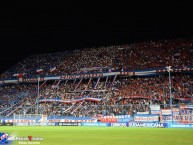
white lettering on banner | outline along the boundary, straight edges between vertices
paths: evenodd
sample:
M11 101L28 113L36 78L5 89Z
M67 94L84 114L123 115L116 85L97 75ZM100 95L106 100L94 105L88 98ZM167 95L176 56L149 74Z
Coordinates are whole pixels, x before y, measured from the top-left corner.
M111 127L127 127L127 124L125 123L111 123Z
M103 73L100 73L96 74L81 74L73 75L69 75L61 76L60 80L61 79L72 79L85 78L90 78L103 77Z
M159 117L157 116L135 116L134 119L134 121L149 122L156 121L159 121Z
M151 127L164 128L164 124L162 123L130 123L129 122L128 127Z

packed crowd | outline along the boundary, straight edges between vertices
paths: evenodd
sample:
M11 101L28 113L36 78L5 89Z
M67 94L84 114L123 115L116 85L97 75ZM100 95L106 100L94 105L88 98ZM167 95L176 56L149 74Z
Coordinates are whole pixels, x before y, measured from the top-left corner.
M150 77L119 77L114 80L114 77L108 78L93 79L89 80L90 79L71 81L55 81L41 82L40 86L39 96L40 94L39 100L45 99L49 99L67 101L71 101L73 102L68 103L49 101L51 102L39 102L39 113L45 114L50 116L54 115L59 116L85 116L108 115L133 114L137 112L144 112L149 111L149 105L154 104L159 104L163 108L168 108L169 106L170 97L168 81L168 74ZM36 110L37 100L37 84L20 84L18 85L13 85L5 86L1 87L1 99L0 106L1 104L0 112L4 112L0 114L10 115L14 113L19 114L37 114ZM172 88L173 104L188 103L190 102L193 95L193 75L184 74L178 73L174 73L171 78L172 82ZM80 99L83 98L93 98L102 99L99 101L94 101L90 100L86 101L85 100L74 102L74 100Z
M14 74L22 74L22 77L27 77L25 78L32 77L37 77L37 69L41 69L43 70L42 75L49 76L47 75L52 75L61 74L60 70L57 69L55 72L51 72L50 69L54 67L56 67L66 59L71 53L70 51L64 51L66 52L52 53L46 54L32 55L28 57L21 61L10 69L6 71L6 72L0 75L0 79L4 79L15 78Z
M64 52L49 54L33 55L28 57L9 70L2 74L0 76L1 79L9 78L13 77L13 73L20 73L24 74L24 77L32 77L37 76L36 68L40 68L44 70L43 75L51 75L72 74L79 73L98 72L102 72L112 70L120 70L124 68L124 70L140 70L154 68L164 67L169 65L173 67L177 67L192 66L193 62L192 55L193 57L193 39L176 39L174 40L149 41L131 44L125 45L94 48L86 48L82 50L74 50L70 52ZM51 67L56 67L56 69L53 73L49 71Z
M14 84L12 85L7 85L0 87L0 116L3 115L7 115L10 113L22 113L20 112L24 113L24 112L21 108L25 106L32 106L30 105L34 102L34 98L38 97L37 96L36 92L35 94L34 92L36 85L34 84L22 84L16 85L18 84Z

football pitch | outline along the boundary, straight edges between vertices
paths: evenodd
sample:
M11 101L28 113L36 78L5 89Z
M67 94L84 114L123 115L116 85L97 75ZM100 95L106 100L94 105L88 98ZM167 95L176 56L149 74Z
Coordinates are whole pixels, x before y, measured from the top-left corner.
M145 128L113 127L72 127L56 126L42 127L36 126L38 127L27 127L11 126L9 127L0 127L0 132L5 132L11 136L28 138L28 136L37 137L41 137L44 139L40 141L34 141L30 143L29 141L14 141L13 145L24 144L29 144L52 145L193 145L193 129L161 128Z

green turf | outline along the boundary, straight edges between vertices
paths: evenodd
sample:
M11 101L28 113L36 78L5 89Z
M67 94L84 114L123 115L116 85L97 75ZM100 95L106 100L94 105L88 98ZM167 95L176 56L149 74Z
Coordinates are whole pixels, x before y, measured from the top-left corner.
M22 137L22 136L26 137L30 135L34 137L42 137L45 139L39 143L42 145L193 145L193 129L182 129L160 128L123 128L101 127L53 127L0 127L0 131L3 131L7 133ZM13 144L19 144L18 141Z

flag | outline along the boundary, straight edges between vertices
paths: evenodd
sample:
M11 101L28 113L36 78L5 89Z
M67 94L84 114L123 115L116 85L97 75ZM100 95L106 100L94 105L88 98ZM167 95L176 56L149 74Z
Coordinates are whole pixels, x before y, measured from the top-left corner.
M35 71L39 74L41 74L43 71L43 69L38 69Z
M56 67L51 67L50 70L50 72L54 72L56 69Z
M17 73L13 75L15 77L22 78L24 74L22 73Z
M15 77L16 77L20 74L17 73L12 75L14 76Z

